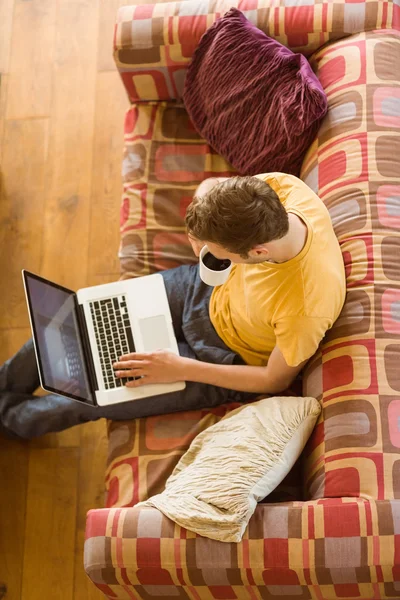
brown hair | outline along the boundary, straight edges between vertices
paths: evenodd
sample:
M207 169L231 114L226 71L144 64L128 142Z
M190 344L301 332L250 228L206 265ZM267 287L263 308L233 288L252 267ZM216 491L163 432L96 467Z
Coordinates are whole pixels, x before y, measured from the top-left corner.
M287 234L289 227L288 216L275 191L265 182L260 179L250 176L241 177L236 176L216 185L202 197L195 197L186 212L186 223L189 233L201 241L207 241L218 244L230 252L241 255L242 258L247 258L249 251L257 245L280 239Z

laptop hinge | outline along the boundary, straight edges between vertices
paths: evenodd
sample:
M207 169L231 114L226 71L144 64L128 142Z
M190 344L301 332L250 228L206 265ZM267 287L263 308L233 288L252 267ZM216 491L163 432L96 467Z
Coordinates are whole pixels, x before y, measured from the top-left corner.
M74 296L77 310L77 317L79 321L80 330L82 335L82 342L84 346L87 367L90 386L95 400L96 400L95 391L99 389L98 383L96 375L91 349L90 343L83 306L78 303L76 295Z

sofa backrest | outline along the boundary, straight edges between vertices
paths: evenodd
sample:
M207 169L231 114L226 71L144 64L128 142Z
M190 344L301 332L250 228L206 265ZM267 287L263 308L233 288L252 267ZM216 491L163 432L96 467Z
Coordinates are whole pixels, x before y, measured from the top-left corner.
M259 29L294 51L309 56L327 42L340 39L352 34L370 30L400 27L400 0L366 0L346 2L342 0L234 0L182 0L184 1L121 7L118 12L114 40L114 58L131 102L181 99L187 66L202 35L212 24L233 6L238 7Z
M400 498L400 165L400 31L393 30L361 33L339 41L317 52L312 59L312 64L327 94L329 108L315 141L310 148L303 163L301 179L316 191L328 209L342 251L346 273L347 296L341 315L325 336L319 350L309 362L304 372L303 395L318 398L322 404L322 413L305 450L304 488L306 499L359 496L366 498L387 499Z

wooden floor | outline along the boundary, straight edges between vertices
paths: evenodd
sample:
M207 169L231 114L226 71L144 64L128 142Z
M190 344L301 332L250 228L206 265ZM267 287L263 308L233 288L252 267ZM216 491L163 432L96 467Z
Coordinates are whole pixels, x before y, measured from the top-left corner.
M123 143L123 121L128 102L112 58L113 27L118 6L136 2L119 0L0 0L0 258L0 362L13 354L30 335L21 275L23 267L73 289L118 279L119 208L121 191L121 162ZM103 420L29 442L0 440L0 582L8 585L7 600L89 600L103 598L83 572L83 548L86 511L103 506L106 447L105 424Z

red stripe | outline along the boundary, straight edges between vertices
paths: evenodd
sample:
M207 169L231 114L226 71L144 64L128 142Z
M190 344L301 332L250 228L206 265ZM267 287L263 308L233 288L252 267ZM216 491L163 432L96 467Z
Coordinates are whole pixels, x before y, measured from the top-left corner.
M175 565L177 568L181 568L180 549L180 540L178 539L174 539L174 555Z
M122 567L124 566L123 559L122 542L122 538L117 537L116 540L116 560L118 567Z
M132 600L138 600L138 596L135 595L131 589L127 586L122 586L122 587L127 593Z
M387 22L388 10L387 2L384 2L383 4L382 17L382 26L380 27L384 28L387 26Z
M378 582L382 582L383 584L384 580L385 582L382 568L380 565L376 565L376 569L377 577Z
M201 599L197 591L196 592L196 588L192 586L188 586L188 590L193 594L194 598L198 599L196 600L201 600Z
M250 569L246 569L246 573L248 580L251 586L256 585L255 582L254 578L252 574L252 570Z
M251 599L253 600L257 600L258 598L258 596L257 596L251 586L245 586L245 588L248 592Z
M126 568L121 568L121 575L124 583L128 585L132 585L132 583L127 575Z
M276 7L274 13L274 35L279 35L279 7Z
M309 540L302 540L303 554L303 565L304 569L308 569L310 565L309 558ZM307 583L311 585L311 578Z
M322 31L325 32L327 31L327 27L328 9L328 4L324 3L322 6Z
M378 599L381 594L381 592L380 587L378 583L373 583L374 597Z
M365 506L366 524L366 535L371 537L372 533L372 519L371 506L370 502L366 502L364 506Z
M308 535L309 539L315 539L314 517L314 506L309 504L308 509Z
M112 529L111 534L114 538L115 537L117 536L117 532L119 519L120 514L122 509L117 509L114 514L113 517Z
M308 568L304 568L304 577L307 584L308 585L313 585L312 582L310 574L310 569Z
M115 593L113 591L107 584L95 583L96 587L108 598L115 598L117 597Z
M249 569L250 569L249 552L249 543L247 539L243 539L242 542L243 565L244 568Z
M184 586L186 585L186 582L183 575L183 569L179 568L181 569L176 569L177 576L180 583Z
M380 548L379 543L379 537L375 536L373 536L373 564L375 565L379 565L380 561L380 557L379 548Z

